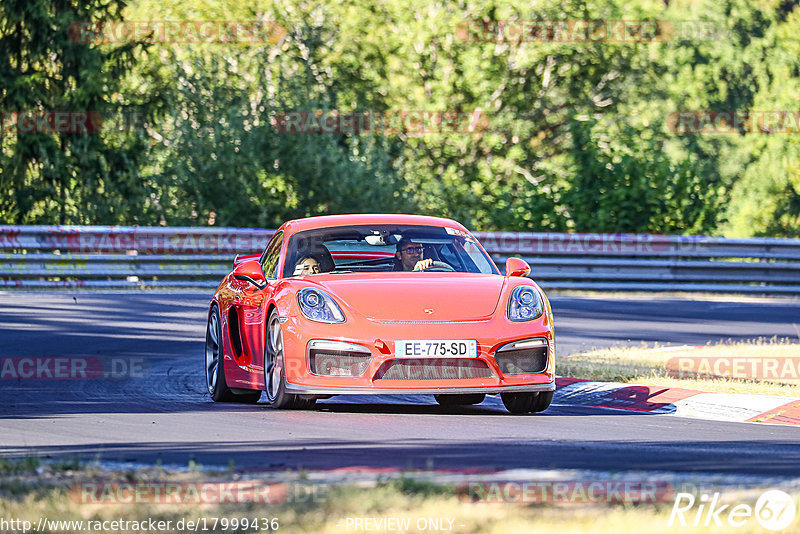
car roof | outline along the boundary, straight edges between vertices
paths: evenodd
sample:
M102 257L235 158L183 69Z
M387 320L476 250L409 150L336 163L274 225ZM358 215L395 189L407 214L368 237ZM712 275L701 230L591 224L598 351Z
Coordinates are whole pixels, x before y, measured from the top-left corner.
M467 230L464 226L451 219L420 215L398 214L348 214L344 215L319 216L287 221L282 227L288 234L311 229L341 226L378 224L419 225L457 228L455 229Z

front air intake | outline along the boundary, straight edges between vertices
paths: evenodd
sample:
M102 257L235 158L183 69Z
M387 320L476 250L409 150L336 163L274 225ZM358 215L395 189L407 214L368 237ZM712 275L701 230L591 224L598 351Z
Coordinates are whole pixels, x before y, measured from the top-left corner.
M314 340L308 345L308 359L311 373L320 376L354 377L363 375L372 359L370 351L365 347L354 344L334 341Z
M489 378L493 376L487 364L483 360L458 358L445 359L441 358L417 358L415 359L400 359L387 361L379 369L375 375L375 380L436 380L482 378Z
M540 338L527 340L507 344L498 349L495 355L495 359L499 367L504 375L515 375L540 373L546 371L548 360L548 343L546 339Z

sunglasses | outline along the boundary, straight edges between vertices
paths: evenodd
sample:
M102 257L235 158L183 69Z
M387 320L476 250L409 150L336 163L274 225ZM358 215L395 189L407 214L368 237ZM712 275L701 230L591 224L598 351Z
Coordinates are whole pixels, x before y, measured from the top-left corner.
M422 246L411 246L413 247L408 247L403 249L403 252L410 253L415 253L420 254L424 251Z

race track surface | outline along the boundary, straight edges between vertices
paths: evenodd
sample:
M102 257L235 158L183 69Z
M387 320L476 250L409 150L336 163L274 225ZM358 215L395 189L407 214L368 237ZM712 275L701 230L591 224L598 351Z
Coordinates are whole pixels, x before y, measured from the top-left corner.
M136 378L76 380L2 378L0 385L0 454L6 456L79 457L90 460L187 465L190 459L203 465L251 469L324 469L355 466L442 469L574 468L617 471L631 469L793 476L800 475L800 428L695 420L664 415L655 416L565 404L556 393L553 406L542 415L508 416L498 397L471 408L442 408L429 396L337 397L320 402L317 412L273 411L263 403L253 406L211 403L202 375L204 331L208 293L42 293L0 292L0 360L16 357L93 357L107 364L134 365ZM559 356L598 346L644 342L698 344L729 338L798 337L800 301L749 299L745 301L628 297L553 297Z

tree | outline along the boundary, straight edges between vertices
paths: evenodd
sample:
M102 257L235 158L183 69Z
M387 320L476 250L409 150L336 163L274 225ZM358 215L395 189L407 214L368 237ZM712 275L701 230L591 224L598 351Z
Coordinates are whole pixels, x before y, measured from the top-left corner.
M131 138L112 147L104 133L90 133L98 123L90 118L82 124L88 133L71 120L83 113L113 122L129 111L124 100L114 96L119 81L133 62L133 46L104 47L85 42L75 30L77 23L104 20L119 20L125 4L123 0L100 1L62 0L9 0L0 4L0 104L6 119L0 157L3 190L7 192L0 201L0 219L17 223L88 223L125 220L132 208L120 199L128 198L137 187L135 178L141 161L143 139L134 132ZM23 112L39 118L33 134L15 130L9 121L19 117L10 112ZM69 127L54 125L54 112L68 112ZM52 132L44 125L43 117L56 127Z

